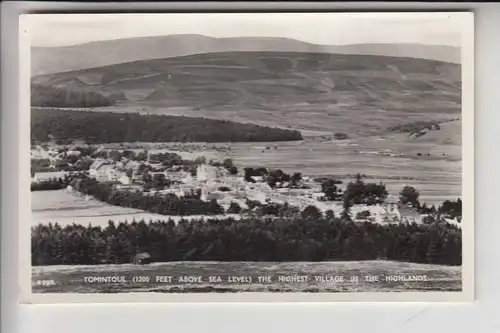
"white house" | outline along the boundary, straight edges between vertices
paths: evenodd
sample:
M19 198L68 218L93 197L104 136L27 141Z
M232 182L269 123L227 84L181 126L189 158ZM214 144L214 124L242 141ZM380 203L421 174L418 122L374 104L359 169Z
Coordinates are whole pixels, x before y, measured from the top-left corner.
M449 225L453 225L461 229L461 224L458 219L458 218L451 219L449 218L445 218L446 223L451 224Z
M216 180L218 179L220 174L218 168L210 165L204 164L202 164L197 167L196 177L198 181L211 181Z
M67 155L70 156L79 156L81 155L81 151L75 150L71 150L67 152Z
M109 181L118 181L123 174L114 169L110 162L103 159L98 159L89 167L89 175L94 178L98 181L102 182Z
M61 171L57 172L47 172L35 173L33 180L35 182L47 181L52 179L56 179L63 178L67 175L70 173L69 172Z
M130 185L132 182L131 178L129 177L124 173L124 175L123 173L119 179L120 183L124 185Z

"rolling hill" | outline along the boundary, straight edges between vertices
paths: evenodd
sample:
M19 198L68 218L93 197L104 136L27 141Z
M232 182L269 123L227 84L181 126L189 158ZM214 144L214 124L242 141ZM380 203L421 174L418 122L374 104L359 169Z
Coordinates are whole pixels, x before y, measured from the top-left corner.
M443 121L458 117L461 111L461 65L431 60L398 57L294 52L222 52L131 62L109 66L33 77L31 84L97 92L120 97L119 104L113 108L118 111L146 112L212 118L329 132L340 130L356 134L376 134L392 125L400 124L404 120L430 120Z
M415 44L363 44L341 45L318 45L285 38L246 37L230 38L216 38L198 35L171 35L165 36L144 37L93 42L71 46L57 47L33 47L31 59L32 75L37 75L99 67L134 61L147 60L217 52L247 52L251 51L268 52L296 52L319 53L354 54L376 55L419 58L459 63L461 58L460 49L456 47Z

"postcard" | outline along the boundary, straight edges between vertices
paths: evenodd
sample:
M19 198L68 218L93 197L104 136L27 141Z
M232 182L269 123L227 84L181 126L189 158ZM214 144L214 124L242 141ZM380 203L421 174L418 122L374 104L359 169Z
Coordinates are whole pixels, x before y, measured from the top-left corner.
M474 38L472 13L321 13L32 14L20 16L21 107L22 131L20 162L26 205L19 210L22 300L26 303L95 302L201 302L473 301L474 278Z

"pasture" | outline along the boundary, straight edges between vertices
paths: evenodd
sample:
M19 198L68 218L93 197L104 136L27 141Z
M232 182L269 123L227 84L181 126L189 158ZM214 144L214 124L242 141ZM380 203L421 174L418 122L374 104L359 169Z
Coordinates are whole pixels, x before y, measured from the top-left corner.
M167 220L171 219L176 222L182 219L193 219L206 218L206 216L197 215L187 216L167 216L145 212L141 210L124 207L113 206L103 202L100 202L92 198L87 199L83 196L63 190L57 190L53 191L41 191L31 192L32 210L32 225L53 223L57 223L62 226L75 223L76 224L98 226L107 226L110 219L116 223L121 222L128 222L144 220L146 221ZM212 216L209 218L219 218L228 217L237 218L240 216L229 214L224 216Z
M193 159L201 156L220 161L230 157L238 168L249 167L263 167L282 170L288 173L300 172L307 176L335 176L347 183L355 173L360 173L367 176L367 181L386 183L390 195L396 196L405 185L414 186L421 194L420 200L429 204L440 204L445 200L454 200L461 195L461 151L459 146L444 144L430 144L407 138L405 134L397 134L392 137L378 138L361 138L345 141L333 141L319 142L315 139L307 138L303 141L294 142L248 143L184 144L179 143L158 145L143 143L129 145L139 151L141 146L148 149L153 153L164 152L175 152L187 159ZM107 145L114 148L118 145Z

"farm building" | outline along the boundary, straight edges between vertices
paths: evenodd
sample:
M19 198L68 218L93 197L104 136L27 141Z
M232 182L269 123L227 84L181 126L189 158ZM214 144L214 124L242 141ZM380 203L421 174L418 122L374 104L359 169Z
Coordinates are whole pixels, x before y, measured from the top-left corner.
M119 182L124 185L130 185L132 183L132 179L124 173L124 175L123 173L119 179Z
M398 209L401 217L402 222L411 223L422 223L422 219L420 214L417 210L417 209L408 205L399 205Z
M133 261L134 264L148 264L152 262L150 254L146 252L145 252L137 254L134 258Z
M58 179L63 178L68 175L69 175L69 172L61 171L57 172L46 172L36 173L33 178L33 181L36 182L47 181L53 179Z
M220 173L217 167L205 164L204 164L197 166L196 177L198 181L205 181L216 180L220 177Z
M89 175L94 178L98 181L102 182L107 181L118 181L121 175L121 173L114 169L110 162L103 159L98 159L90 166L89 171Z

